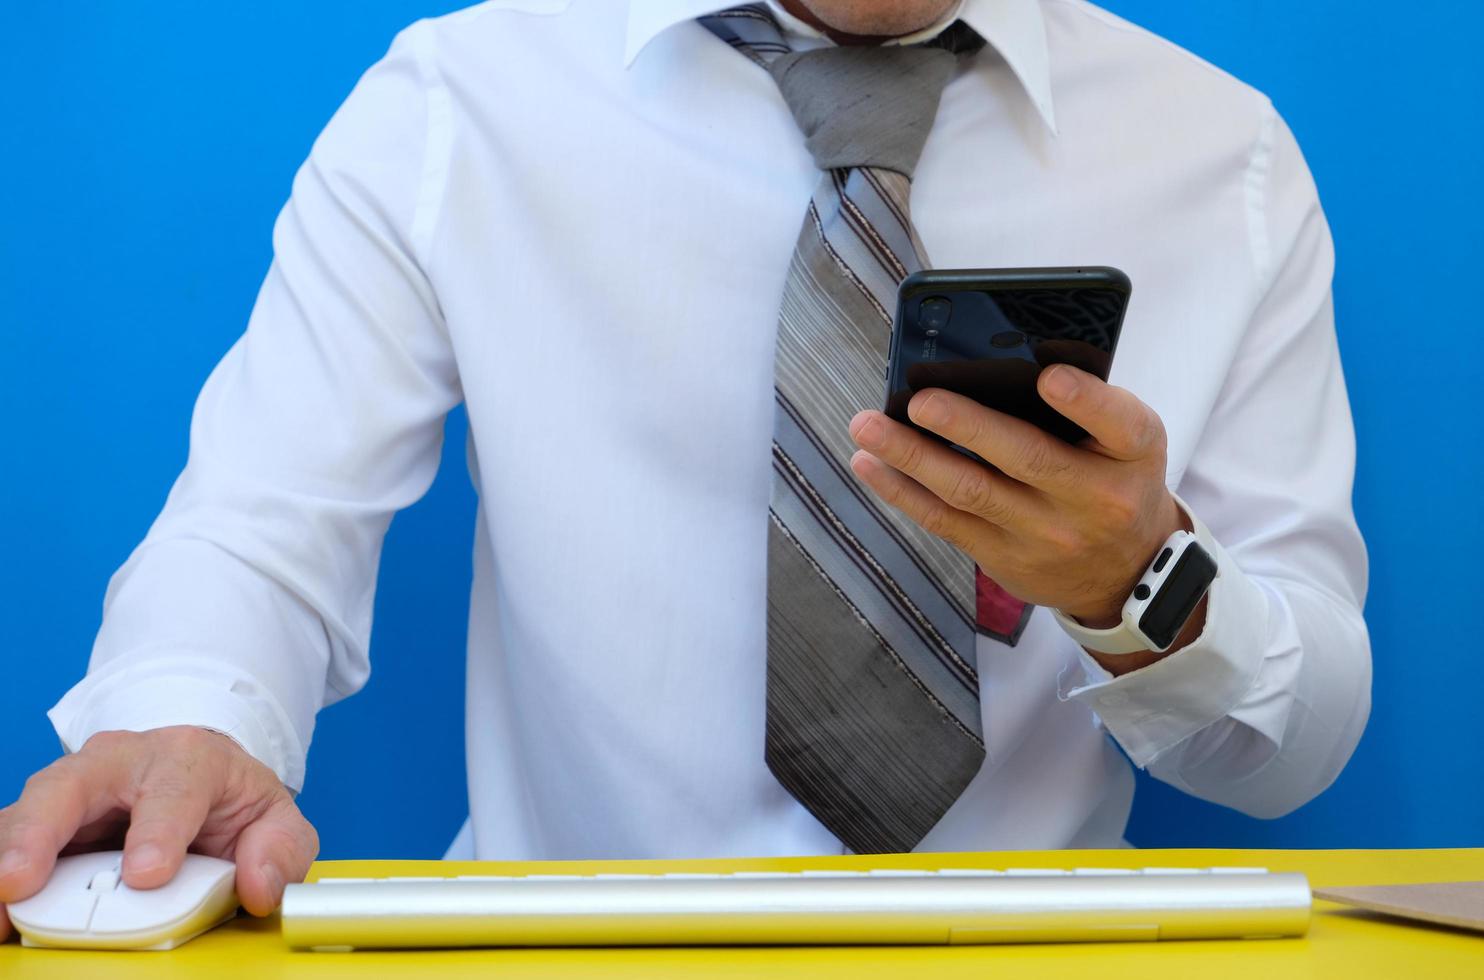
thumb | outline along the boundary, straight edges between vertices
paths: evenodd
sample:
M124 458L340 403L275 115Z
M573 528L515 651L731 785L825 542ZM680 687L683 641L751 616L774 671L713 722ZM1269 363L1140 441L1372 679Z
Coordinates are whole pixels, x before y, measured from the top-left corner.
M249 913L258 916L268 915L280 904L286 884L302 882L319 850L317 833L294 804L286 798L276 802L259 818L241 832L235 849L236 883L239 898Z

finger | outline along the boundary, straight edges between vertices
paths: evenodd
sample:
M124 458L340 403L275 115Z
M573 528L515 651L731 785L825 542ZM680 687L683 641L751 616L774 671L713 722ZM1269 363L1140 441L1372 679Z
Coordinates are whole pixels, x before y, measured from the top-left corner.
M1082 463L1075 449L1032 423L986 407L964 396L941 389L926 389L914 395L907 408L913 421L974 452L1013 479L1046 492L1061 495L1076 487L1082 475Z
M1038 390L1052 408L1087 431L1097 444L1085 447L1115 459L1130 461L1147 458L1164 449L1165 433L1158 415L1129 391L1109 384L1095 376L1064 363L1046 368L1038 378Z
M209 766L190 766L190 760L171 758L156 763L145 773L131 812L128 831L125 837L122 878L129 887L144 889L159 887L173 878L183 862L188 848L199 832L214 802L220 794L219 775Z
M1002 527L1014 525L1039 513L1040 507L1026 488L992 471L982 464L878 412L861 412L851 421L851 432L857 443L876 459L907 475L952 507Z
M303 880L318 853L319 845L317 833L292 802L285 798L242 832L235 852L237 889L240 900L249 913L259 916L268 915L280 904L286 884Z
M19 801L0 813L0 902L11 903L34 895L48 880L57 858L79 827L100 817L115 807L118 781L123 778L123 765L110 765L112 754L99 750L89 757L81 753L64 757L28 779Z
M884 501L899 510L922 528L965 551L984 544L987 537L1002 534L993 524L950 506L939 497L907 476L865 451L858 451L851 459L851 470Z

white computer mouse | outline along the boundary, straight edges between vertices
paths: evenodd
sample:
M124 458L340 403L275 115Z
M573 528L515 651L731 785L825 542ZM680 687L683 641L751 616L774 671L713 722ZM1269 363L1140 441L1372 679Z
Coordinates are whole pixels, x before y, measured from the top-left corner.
M47 884L35 895L6 907L10 918L26 946L83 949L172 949L234 916L239 904L235 889L235 865L230 861L188 853L180 870L170 882L156 889L132 889L121 881L122 851L84 853L60 858Z

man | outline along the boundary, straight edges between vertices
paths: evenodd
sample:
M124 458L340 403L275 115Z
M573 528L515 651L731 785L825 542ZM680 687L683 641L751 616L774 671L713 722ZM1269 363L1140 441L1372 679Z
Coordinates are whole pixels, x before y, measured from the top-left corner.
M941 390L914 397L912 418L994 463L991 471L870 409L848 419L849 470L890 508L976 563L991 594L1036 607L1018 636L977 636L972 771L905 847L974 849L1118 846L1131 802L1131 761L1185 791L1261 817L1289 812L1328 786L1349 758L1370 708L1364 550L1349 506L1354 444L1330 306L1332 245L1299 148L1266 99L1220 72L1079 0L788 0L738 15L781 38L738 42L707 0L547 4L502 0L412 26L366 76L317 141L275 230L275 259L244 336L209 379L195 411L190 462L146 540L114 578L88 675L51 713L69 754L35 777L0 818L0 903L34 893L62 848L125 844L124 880L148 888L170 879L187 846L235 858L244 906L265 915L316 854L316 837L293 804L317 710L364 684L378 552L390 516L422 495L437 468L443 416L462 399L470 413L470 469L480 493L469 639L467 743L471 816L450 854L504 859L841 852L881 799L830 811L798 784L776 703L780 553L773 541L779 299L840 289L849 267L801 266L803 250L839 244L814 206L838 194L796 124L819 89L787 92L771 65L785 53L877 45L953 56L921 157L877 178L911 193L910 226L940 268L1104 264L1126 269L1136 287L1110 384L1066 367L1041 374L1041 397L1092 435L1076 447ZM1196 530L1219 572L1171 648L1115 655L1080 647L1072 632L1115 627L1129 591L1171 533ZM940 764L879 712L850 722L908 767ZM803 720L845 718L840 703L801 706ZM958 20L987 44L940 45Z

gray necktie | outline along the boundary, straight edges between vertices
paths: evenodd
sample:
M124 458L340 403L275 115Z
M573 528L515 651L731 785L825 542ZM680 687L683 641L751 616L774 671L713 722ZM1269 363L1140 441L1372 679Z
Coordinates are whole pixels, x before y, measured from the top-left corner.
M767 7L756 3L701 18L701 24L771 72L822 172L793 255L781 306L775 365L776 412L768 552L767 764L783 785L851 849L859 853L909 851L933 827L981 767L984 758L975 659L975 628L1013 644L1030 611L980 574L967 556L879 502L851 473L848 421L859 408L880 406L897 284L927 262L907 210L911 178L957 58L982 48L983 40L960 21L926 46L829 47L791 53Z

